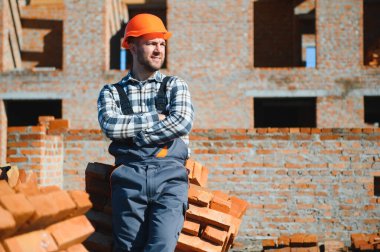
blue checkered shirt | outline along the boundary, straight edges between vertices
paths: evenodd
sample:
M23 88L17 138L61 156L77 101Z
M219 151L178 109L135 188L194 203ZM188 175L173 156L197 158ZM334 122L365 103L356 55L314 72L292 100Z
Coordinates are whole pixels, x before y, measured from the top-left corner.
M166 93L168 101L167 111L156 111L155 104L155 98L165 75L157 71L153 76L144 81L139 81L133 78L130 72L119 82L127 94L133 110L135 114L129 115L124 115L121 109L119 96L115 87L108 84L104 86L100 92L98 100L98 120L101 128L105 135L112 140L119 140L132 138L134 143L138 146L143 146L149 144L161 144L175 139L181 137L187 145L189 143L189 139L188 135L192 127L193 123L194 112L189 91L186 82L177 77L171 78L167 84ZM158 114L165 112L168 116L160 122Z

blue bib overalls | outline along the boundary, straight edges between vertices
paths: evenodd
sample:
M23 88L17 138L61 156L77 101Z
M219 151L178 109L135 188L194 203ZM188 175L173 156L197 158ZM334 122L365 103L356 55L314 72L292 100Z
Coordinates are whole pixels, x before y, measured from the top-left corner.
M128 141L112 141L108 151L115 156L116 167L110 177L112 193L112 218L114 242L114 251L121 252L173 252L183 225L185 213L187 209L188 187L188 176L184 164L188 155L188 148L182 139L178 138L170 142L160 145L150 145L139 147Z

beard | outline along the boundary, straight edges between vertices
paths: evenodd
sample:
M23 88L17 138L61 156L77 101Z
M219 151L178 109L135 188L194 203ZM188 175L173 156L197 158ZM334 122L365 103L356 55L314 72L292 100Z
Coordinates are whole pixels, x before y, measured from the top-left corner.
M137 60L140 65L143 66L146 71L150 72L154 72L160 69L162 69L161 68L163 64L165 55L161 56L162 60L161 62L155 64L155 63L149 60L149 58L146 58L144 57L142 52L138 52L137 55ZM154 56L158 56L160 55L156 55Z

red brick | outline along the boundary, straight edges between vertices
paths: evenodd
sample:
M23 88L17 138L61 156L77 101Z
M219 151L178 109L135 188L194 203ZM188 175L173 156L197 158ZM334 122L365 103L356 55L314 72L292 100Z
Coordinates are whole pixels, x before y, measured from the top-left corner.
M315 246L314 247L310 247L291 248L291 252L317 252L321 251L319 249L319 247Z
M55 216L55 220L60 220L65 218L72 214L76 208L76 205L70 196L68 192L61 190L59 191L53 191L49 193L46 194L46 197L50 198L53 203L54 203L58 210L57 214Z
M211 201L210 204L210 208L221 212L228 213L230 212L231 208L231 200L230 200L228 195L219 191L214 191L214 196Z
M205 241L200 238L195 236L191 236L181 233L178 240L177 247L179 249L185 251L209 252L221 252L223 247L221 246L214 245Z
M20 163L27 162L28 160L28 158L26 157L7 157L6 161L9 163Z
M343 242L341 241L332 240L328 240L324 242L325 251L329 252L338 251L345 251L345 246Z
M53 252L59 250L55 242L51 236L48 232L41 230L36 231L17 236L4 240L4 246L8 252L23 252L40 251Z
M18 192L24 194L28 196L36 195L40 194L40 192L38 186L37 177L35 173L33 172L26 173L24 170L20 170L20 179L21 183L18 183L15 187L16 192Z
M317 244L318 243L317 236L318 235L312 234L307 234L304 238L303 243L307 243L308 244L313 243Z
M0 239L8 236L13 233L16 225L16 223L12 215L9 211L5 210L4 209L0 207Z
M185 220L183 225L182 232L189 234L189 235L198 236L198 234L200 229L200 225L199 223L186 219L188 220Z
M13 216L15 220L16 224L16 228L20 227L23 224L34 214L35 210L33 206L32 205L23 194L12 194L10 195L5 195L0 197L0 205L5 209L9 211Z
M207 187L208 180L209 170L207 167L203 166L202 168L201 179L198 183L202 186L205 187Z
M192 184L190 184L188 192L188 199L190 203L201 206L206 207L208 206L210 202L213 197L213 193L209 190L205 188Z
M60 250L61 249L65 249L71 246L76 244L81 243L87 239L94 231L94 229L91 224L84 215L79 216L75 217L57 223L50 226L46 228L46 231L50 232L52 236L55 240Z
M86 192L79 190L71 190L67 192L69 193L69 194L76 205L76 208L74 212L73 210L73 215L75 216L84 214L85 213L92 208L92 203L89 198L89 196Z
M15 194L14 190L12 189L8 183L4 180L0 180L0 195L4 195Z
M192 175L192 179L190 179L190 182L200 186L206 186L202 184L202 170L203 166L199 163L197 162L195 162Z
M232 224L229 230L228 231L227 235L227 239L223 246L222 252L228 251L229 247L230 249L233 244L234 244L234 240L238 233L239 228L241 223L241 219L234 217L232 217Z
M306 234L301 233L298 233L294 234L290 236L290 240L291 246L295 246L292 244L303 244L304 239L306 236Z
M202 234L201 238L205 240L210 241L216 244L217 245L223 245L226 241L227 235L227 231L221 230L217 228L207 225L205 229L202 233Z
M59 210L55 203L51 200L52 199L44 194L39 194L41 195L37 195L27 196L28 201L32 204L35 209L35 211L32 217L29 221L30 225L34 228L38 227L39 228L44 227L56 220L56 215L58 214ZM31 228L27 226L24 228L28 229Z
M63 119L57 119L49 121L48 132L49 136L51 134L56 134L67 133L69 129L69 120Z
M369 241L361 240L357 240L359 239L355 240L354 239L353 247L357 249L360 249L361 246L365 246L370 243L367 242Z
M232 224L232 216L212 209L198 207L191 205L190 205L188 210L187 211L187 216L195 220L202 222L202 223L214 225L223 229L224 230L228 230Z
M49 193L55 191L59 191L62 189L59 186L55 185L52 185L48 186L40 186L39 189L40 193Z
M363 240L368 242L369 241L368 237L364 234L360 233L352 233L354 234L350 234L352 235L350 236L352 244L354 244L355 241L359 240Z
M242 224L242 219L240 218L232 217L232 221L233 225L232 224L233 230L231 230L231 233L236 237L240 228L241 222Z
M376 234L369 234L368 237L369 243L373 244L374 243L380 243L380 235Z
M241 199L237 197L233 196L231 198L230 196L231 202L231 208L229 214L235 217L240 218L244 215L248 207L248 202Z
M361 244L360 243L359 249L362 251L373 251L375 249L374 246L374 245L368 243L364 244L365 243Z
M29 126L14 126L12 127L8 127L7 131L9 135L9 133L12 133L16 132L19 133L25 133L29 131Z
M288 236L283 235L279 237L278 240L278 246L290 246L290 237Z
M276 241L273 239L266 239L262 240L262 246L265 250L267 249L276 247Z

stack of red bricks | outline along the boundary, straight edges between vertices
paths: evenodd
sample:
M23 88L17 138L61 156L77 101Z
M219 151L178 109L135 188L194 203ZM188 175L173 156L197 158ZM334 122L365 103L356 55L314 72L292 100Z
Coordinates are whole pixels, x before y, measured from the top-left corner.
M276 239L266 239L262 241L263 250L266 252L319 252L317 236L312 234L297 233L289 236L283 235Z
M190 183L188 199L189 201L189 208L186 214L186 218L177 246L177 251L182 251L217 252L228 251L237 235L243 216L248 206L248 202L233 196L231 197L227 194L220 191L212 191L206 188L208 175L208 169L197 162L190 159L187 161L186 166L189 170L189 179Z
M375 250L380 251L380 233L374 234L366 234L359 233L355 234L351 234L351 247L353 251L373 251Z
M9 180L0 180L0 252L58 251L75 252L87 251L82 243L95 231L91 224L84 215L92 206L88 194L83 191L77 190L65 191L56 186L39 187L37 183L37 178L34 173L27 174L21 171L19 172L14 172ZM18 176L16 184L10 183L15 178L14 173Z
M177 246L176 251L181 252L199 251L216 252L228 251L237 235L242 218L248 206L247 202L236 197L230 196L220 191L213 191L206 188L209 169L199 163L192 160L187 160L186 167L189 171L189 177L190 185L188 198L190 203L189 208L186 214L186 219ZM111 222L111 216L112 212L110 200L110 193L109 178L114 166L97 163L89 163L86 170L86 191L90 194L90 198L93 204L93 209L87 213L87 217L95 227L96 231L85 243L86 247L92 251L101 252L112 251Z

